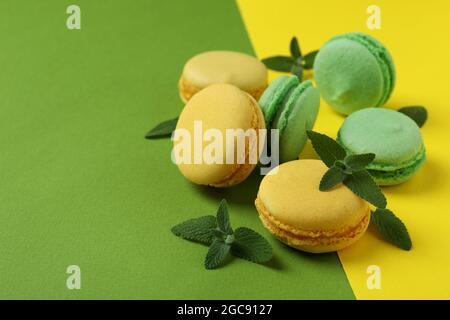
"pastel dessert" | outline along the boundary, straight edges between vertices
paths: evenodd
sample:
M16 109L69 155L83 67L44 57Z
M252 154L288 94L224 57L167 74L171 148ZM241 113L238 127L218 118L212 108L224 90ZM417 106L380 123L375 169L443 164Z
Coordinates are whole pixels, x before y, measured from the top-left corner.
M271 129L278 129L280 142L279 147L280 163L297 159L304 147L307 140L306 130L312 130L318 114L320 103L320 96L318 90L312 86L312 82L308 80L300 83L296 76L281 76L272 81L261 97L259 103L265 118L266 128Z
M256 165L259 158L262 144L260 140L259 130L265 128L263 115L256 100L249 94L230 84L216 84L207 87L199 92L186 104L181 113L173 136L174 146L172 157L182 174L193 183L218 187L226 187L235 185L246 179ZM245 131L252 128L256 131L255 139L245 138L244 148L238 148L237 135L230 141L234 144L229 148L226 132L227 129L241 129ZM213 153L210 148L213 142L218 142L217 138L205 138L208 132L221 135L222 155L217 150ZM190 148L190 161L183 160L184 154L178 150L187 143ZM214 162L204 158L205 154L212 153ZM188 137L183 138L182 133L188 133ZM214 157L220 157L217 162ZM199 127L201 123L201 133Z
M179 81L180 98L185 102L189 101L192 96L204 88L212 84L221 83L226 83L234 85L253 96L257 101L267 85L267 81L268 74L267 69L264 64L254 57L243 53L230 51L207 51L199 54L191 58L185 65Z
M323 98L335 111L347 115L364 108L383 106L390 97L396 83L396 72L392 57L386 48L378 41L366 33L348 33L334 37L323 46L316 57L314 65L314 76L320 93Z
M365 233L370 221L370 209L368 203L357 196L345 186L341 184L330 190L323 192L319 190L320 181L328 168L319 160L308 159L288 162L280 165L276 173L265 176L260 185L255 204L264 226L277 238L293 248L312 253L322 253L340 250L354 243Z
M379 185L393 185L401 183L411 178L425 162L425 149L420 130L416 123L410 118L402 113L393 110L382 108L368 108L354 113L346 118L338 133L338 142L350 153L374 153L376 156L374 160L368 167L368 171Z

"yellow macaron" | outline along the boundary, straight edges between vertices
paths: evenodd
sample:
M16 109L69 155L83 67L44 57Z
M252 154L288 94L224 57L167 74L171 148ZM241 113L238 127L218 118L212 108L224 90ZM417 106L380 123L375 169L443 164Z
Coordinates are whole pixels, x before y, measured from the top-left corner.
M179 118L173 137L174 145L172 157L182 174L189 180L197 184L218 187L226 187L235 185L246 179L255 167L261 153L265 133L260 134L260 130L265 128L264 118L257 102L251 95L230 84L214 84L198 92L184 107ZM238 135L234 135L227 139L227 132L234 130L239 129L243 132L253 129L255 134L238 139Z
M207 51L199 54L191 58L185 65L179 81L180 98L186 103L195 94L204 88L212 84L221 83L226 83L234 85L253 96L257 101L268 84L268 74L266 66L256 58L252 56L238 52L228 51Z
M287 162L274 169L275 173L265 176L261 183L255 203L261 220L267 229L280 240L290 246L303 251L314 253L332 252L345 248L359 239L367 229L370 219L370 209L368 203L357 196L350 190L342 184L328 191L323 192L319 190L320 180L328 168L319 160L297 160L295 161Z

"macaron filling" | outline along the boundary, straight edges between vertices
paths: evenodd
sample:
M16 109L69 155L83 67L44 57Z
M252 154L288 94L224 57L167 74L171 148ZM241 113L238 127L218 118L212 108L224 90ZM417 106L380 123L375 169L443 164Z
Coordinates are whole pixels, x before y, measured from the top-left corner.
M279 107L278 106L278 111L276 116L273 121L271 127L276 128L280 130L280 134L281 136L287 125L289 116L291 114L292 110L295 106L296 101L298 100L301 95L305 92L307 88L312 87L312 82L308 80L301 83L295 87L290 89L286 94Z
M421 152L417 156L413 162L408 165L404 167L400 167L394 170L385 170L386 166L382 164L372 163L374 164L369 165L367 169L377 182L386 185L397 184L407 180L414 175L419 168L423 165L426 159L425 148L422 148ZM388 166L386 167L390 168L393 166Z
M426 159L426 155L425 148L422 146L419 152L412 158L410 160L399 163L386 163L374 161L366 167L368 171L377 183L384 185L390 185L397 184L403 182L407 180L414 175L417 170L424 164ZM346 151L350 154L356 154L346 147L342 141L339 134L337 140Z
M259 101L260 106L264 116L266 124L266 128L271 128L271 125L278 112L280 105L283 101L288 93L295 87L300 83L297 77L289 76L280 76L272 82L262 95Z
M389 53L383 45L373 38L365 34L361 33L347 33L349 34L340 35L333 38L329 41L334 41L340 39L348 39L356 42L360 44L366 48L375 58L378 62L382 73L384 85L383 93L379 101L373 107L379 107L383 105L389 98L392 92L395 85L395 74L394 65L391 58Z
M370 210L367 210L367 212L357 224L336 230L304 230L290 226L279 221L268 212L261 200L257 198L255 204L259 212L260 218L265 226L279 239L289 245L303 249L308 246L308 251L315 252L320 252L323 247L332 246L339 248L341 243L345 247L350 239L356 240L362 235L367 228L370 220Z
M284 162L297 159L303 148L306 142L306 130L311 130L317 117L320 103L320 96L316 88L314 88L310 80L299 83L298 77L292 76L281 76L273 81L260 99L259 103L265 117L266 124L266 128L271 129L278 129L280 142L279 149L280 161Z

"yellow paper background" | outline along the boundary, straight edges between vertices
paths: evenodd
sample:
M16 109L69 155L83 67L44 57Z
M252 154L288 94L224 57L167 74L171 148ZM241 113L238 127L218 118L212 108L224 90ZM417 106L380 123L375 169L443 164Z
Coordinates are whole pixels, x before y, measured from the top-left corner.
M413 242L413 248L410 252L403 251L383 241L371 230L356 244L340 252L339 256L357 299L431 299L450 298L450 181L449 177L450 157L448 149L450 138L450 47L448 43L450 36L450 2L446 0L434 1L373 1L353 0L341 1L325 0L303 1L284 1L238 0L238 4L252 43L259 58L280 54L288 54L288 45L291 37L297 35L304 53L317 49L333 35L354 31L367 32L383 42L393 55L397 70L397 86L387 106L394 108L409 105L425 105L429 112L429 119L422 131L427 150L427 162L413 179L399 186L384 188L390 208L402 219L409 229ZM323 101L315 129L334 137L344 118L333 112ZM381 9L381 30L369 30L365 24L369 16L366 12L368 5L377 4ZM381 267L381 290L368 290L366 283L368 277L367 268L370 264ZM279 74L271 72L271 80Z

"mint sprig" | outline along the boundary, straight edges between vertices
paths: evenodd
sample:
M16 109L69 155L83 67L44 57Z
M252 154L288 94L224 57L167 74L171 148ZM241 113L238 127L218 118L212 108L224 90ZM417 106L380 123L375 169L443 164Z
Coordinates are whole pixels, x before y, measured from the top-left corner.
M312 143L314 149L325 164L329 169L322 178L319 187L322 192L330 189L342 182L358 196L379 208L385 208L387 203L386 199L380 189L366 169L367 165L371 163L375 157L373 153L354 155L348 155L343 147L333 139L323 134L312 131L307 131L307 134Z
M279 55L266 58L261 61L270 69L276 71L287 72L296 75L301 82L303 78L303 74L304 70L308 70L313 68L314 63L318 50L313 51L303 56L297 37L293 37L290 42L290 52L291 56L287 56Z
M400 112L406 115L416 122L416 123L419 127L419 128L423 126L427 120L428 116L428 113L425 107L421 106L406 106L408 107L403 107L398 110L398 112Z
M383 209L377 208L372 214L371 219L371 223L382 236L388 241L399 247L404 250L410 250L412 247L412 242L409 234L404 224L391 210L387 209Z
M410 250L412 245L410 237L406 228L402 221L390 210L386 208L387 204L386 198L367 170L367 166L375 159L375 154L371 153L363 154L347 154L344 148L337 142L328 136L312 131L307 131L307 134L312 143L314 149L324 163L329 168L323 176L320 182L319 189L325 191L330 189L341 183L348 187L351 191L361 198L378 208L372 214L371 222L385 239L404 250Z
M179 117L164 121L160 123L153 128L146 134L145 138L148 139L153 139L165 137L170 137L172 133L176 128L178 118Z
M173 227L172 231L175 235L185 239L204 243L210 245L209 249L204 262L205 269L214 269L221 265L229 253L237 257L258 263L263 263L269 261L273 255L272 248L266 239L256 232L248 228L241 227L233 231L229 217L227 202L224 198L220 203L215 216L210 215L188 220Z

